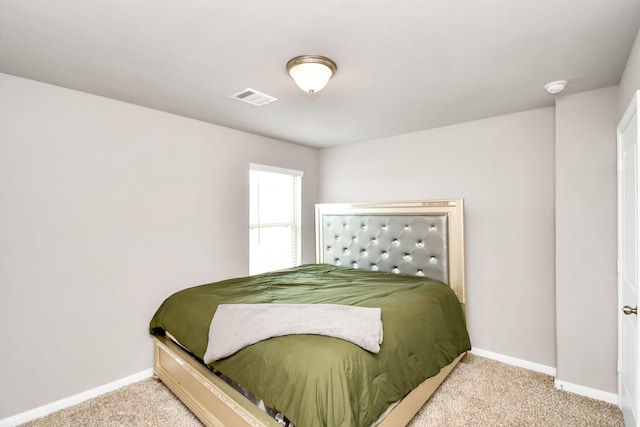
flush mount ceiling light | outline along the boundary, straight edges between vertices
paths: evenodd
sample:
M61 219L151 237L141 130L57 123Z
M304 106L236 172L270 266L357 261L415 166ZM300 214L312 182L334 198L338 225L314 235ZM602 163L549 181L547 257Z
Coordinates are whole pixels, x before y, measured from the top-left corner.
M324 88L330 79L337 71L337 66L335 62L326 57L318 55L302 55L289 60L286 67L289 74L300 88L308 93L312 94Z
M544 87L546 91L550 94L556 94L562 92L565 88L567 81L565 80L557 80L559 81L554 81L546 84Z

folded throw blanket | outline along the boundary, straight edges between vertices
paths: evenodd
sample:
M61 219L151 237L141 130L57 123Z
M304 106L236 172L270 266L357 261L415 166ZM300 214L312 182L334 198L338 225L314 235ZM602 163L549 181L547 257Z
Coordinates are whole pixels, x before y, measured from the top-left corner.
M210 325L208 345L204 357L204 362L208 364L214 361L231 355L245 347L273 337L296 334L309 334L330 336L349 341L373 353L379 352L383 337L383 329L380 308L372 308L331 304L220 304L216 311Z

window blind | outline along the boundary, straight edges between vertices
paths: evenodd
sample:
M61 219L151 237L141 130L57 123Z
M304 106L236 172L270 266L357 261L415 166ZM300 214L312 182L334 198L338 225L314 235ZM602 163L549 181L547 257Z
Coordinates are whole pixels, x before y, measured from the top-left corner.
M250 274L254 274L299 265L301 261L301 214L301 180L303 175L301 171L286 169L263 165L250 164L250 219L249 223L250 237Z

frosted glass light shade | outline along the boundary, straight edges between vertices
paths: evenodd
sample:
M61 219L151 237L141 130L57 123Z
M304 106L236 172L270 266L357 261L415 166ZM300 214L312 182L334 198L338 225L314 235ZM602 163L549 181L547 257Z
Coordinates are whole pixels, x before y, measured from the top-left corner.
M287 64L287 69L289 74L300 88L306 92L312 94L323 89L327 84L329 80L337 70L336 64L328 58L322 56L312 55L305 55L291 59Z

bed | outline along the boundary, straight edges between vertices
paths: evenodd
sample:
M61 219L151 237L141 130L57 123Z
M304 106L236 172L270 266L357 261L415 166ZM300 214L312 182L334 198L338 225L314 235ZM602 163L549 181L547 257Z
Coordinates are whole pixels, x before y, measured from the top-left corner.
M456 199L400 203L322 204L316 207L316 263L245 278L236 278L186 289L171 296L159 307L150 324L155 350L154 373L208 426L271 426L294 425L298 427L331 426L398 426L407 424L470 348L465 322L463 200ZM320 332L278 335L244 346L211 360L211 345L222 340L208 339L220 314L227 308L270 309L280 304L287 308L315 309L327 306L379 313L382 328L378 349ZM243 335L241 324L251 324L240 320L231 335ZM252 334L262 328L253 326L245 333ZM359 330L355 322L348 332Z

